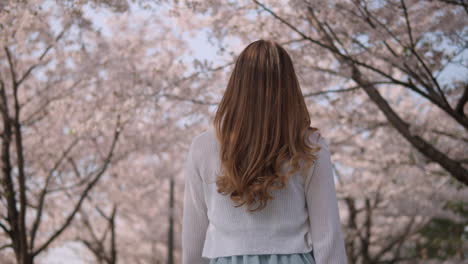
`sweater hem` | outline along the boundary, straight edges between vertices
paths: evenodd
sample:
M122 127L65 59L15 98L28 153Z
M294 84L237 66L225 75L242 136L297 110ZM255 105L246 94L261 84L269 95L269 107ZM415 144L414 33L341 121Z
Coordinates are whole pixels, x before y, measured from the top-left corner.
M227 257L241 255L270 255L274 254L278 255L289 254L306 254L311 252L314 250L311 248L305 248L301 250L291 250L293 249L279 250L277 249L272 251L270 250L261 250L253 251L250 249L244 248L246 249L239 249L228 251L217 253L218 254L212 253L204 253L203 252L202 257L206 258L211 259L222 257Z

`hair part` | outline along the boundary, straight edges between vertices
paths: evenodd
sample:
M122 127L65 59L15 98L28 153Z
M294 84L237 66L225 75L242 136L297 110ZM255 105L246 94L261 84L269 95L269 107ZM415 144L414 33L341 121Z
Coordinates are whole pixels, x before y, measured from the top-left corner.
M316 159L315 154L321 147L307 144L308 135L318 129L310 126L310 117L290 56L279 44L273 41L260 39L248 45L238 56L223 97L218 107L214 120L215 133L220 146L221 173L217 178L216 183L220 194L228 195L236 203L236 207L246 204L250 213L265 208L268 201L273 199L270 191L284 188L287 184L289 176L299 171L306 172ZM282 169L285 163L292 169L285 172ZM256 202L260 203L256 209L250 209Z

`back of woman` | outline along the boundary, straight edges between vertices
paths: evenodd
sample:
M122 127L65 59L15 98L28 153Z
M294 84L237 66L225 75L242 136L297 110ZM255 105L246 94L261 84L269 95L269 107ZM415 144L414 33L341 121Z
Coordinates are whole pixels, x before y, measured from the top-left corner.
M290 58L286 51L274 41L258 40L248 45L238 57L233 71L211 127L193 139L185 161L185 184L182 232L182 264L223 263L298 263L339 263L347 263L334 183L330 153L326 141L317 128L310 127L310 117Z

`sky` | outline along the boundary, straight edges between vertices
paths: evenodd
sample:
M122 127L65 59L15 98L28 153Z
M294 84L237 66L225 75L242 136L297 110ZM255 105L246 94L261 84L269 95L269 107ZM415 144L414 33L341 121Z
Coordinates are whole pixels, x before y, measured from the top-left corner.
M175 25L170 17L167 16L168 24L173 26L174 31L178 32L190 45L193 51L193 56L184 59L196 59L204 60L202 59L212 60L216 58L216 48L207 41L206 32L201 32L193 36L187 33L180 32ZM85 9L84 8L86 16L90 18L96 27L101 29L104 34L109 34L109 29L106 23L106 21L116 15L107 9L100 7L92 7L88 5ZM152 17L157 15L160 12L165 12L169 6L165 5L158 6L156 10L147 10L141 9L137 4L132 4L130 10L130 16L140 21L147 19L151 21Z

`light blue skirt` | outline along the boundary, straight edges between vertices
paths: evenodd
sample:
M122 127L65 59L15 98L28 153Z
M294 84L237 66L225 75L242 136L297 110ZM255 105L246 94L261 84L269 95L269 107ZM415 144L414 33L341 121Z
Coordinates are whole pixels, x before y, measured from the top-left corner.
M281 254L274 254L252 255L240 255L221 257L210 259L209 264L315 264L313 252L303 253Z

